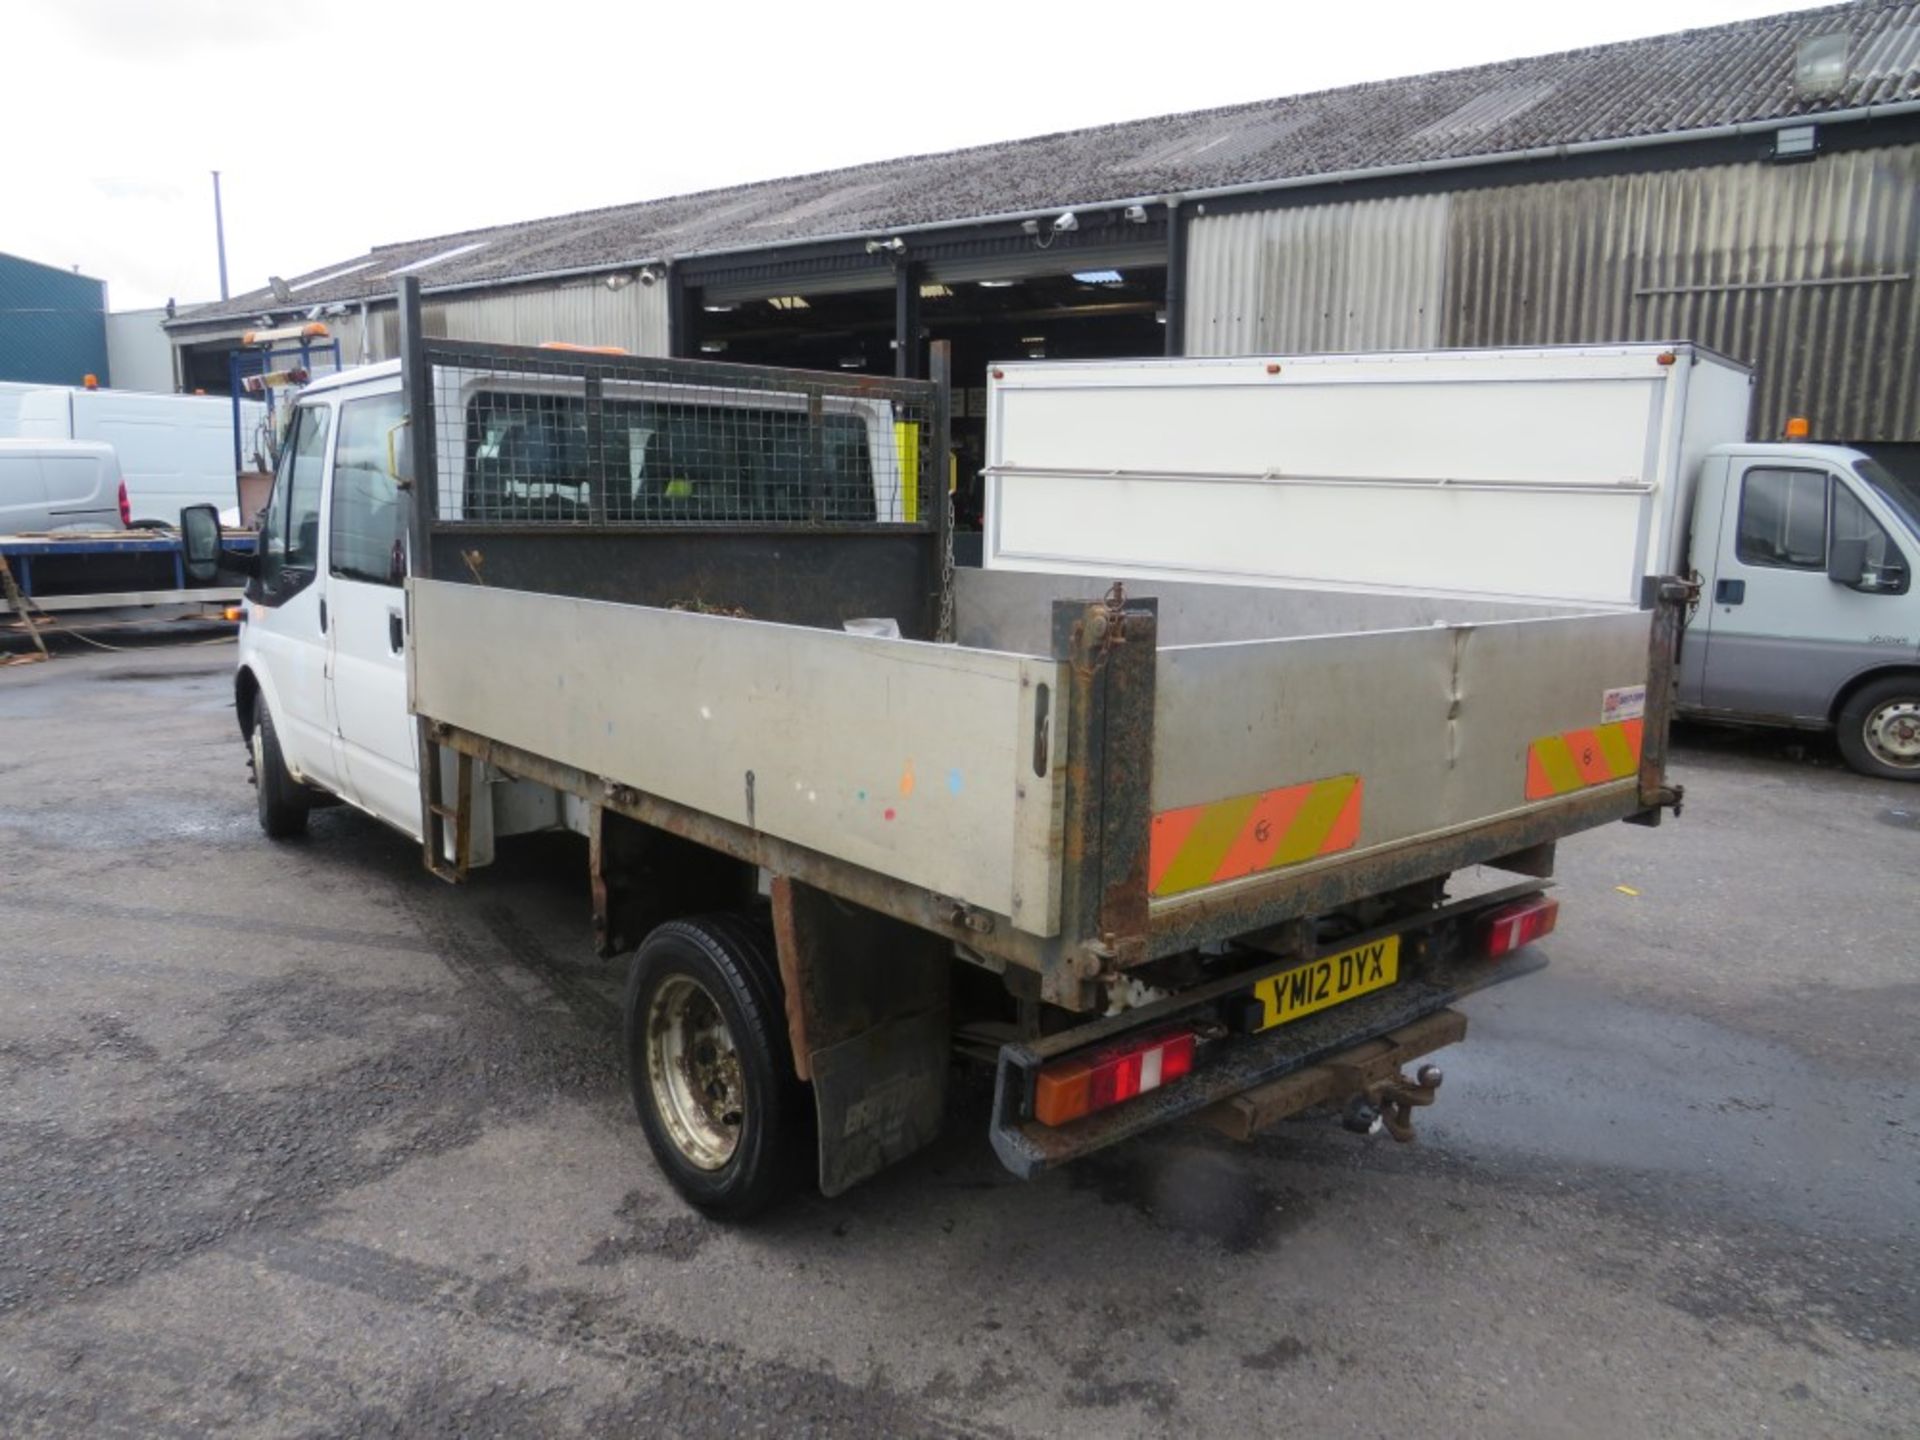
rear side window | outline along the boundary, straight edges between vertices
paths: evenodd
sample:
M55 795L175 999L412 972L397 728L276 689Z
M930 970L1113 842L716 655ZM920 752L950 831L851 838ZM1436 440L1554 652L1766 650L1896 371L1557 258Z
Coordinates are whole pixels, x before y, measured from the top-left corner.
M1749 565L1825 571L1827 550L1827 478L1824 472L1812 470L1757 468L1747 470L1742 483L1736 552L1738 560Z
M485 391L468 404L465 517L474 520L585 522L591 516L591 485L604 482L607 519L617 523L872 523L876 518L873 459L864 415L825 413L816 426L804 409L702 403L607 401L602 410L602 463L592 463L584 398Z
M406 514L401 493L389 470L388 437L404 416L403 396L396 393L345 402L341 405L331 498L329 569L334 576L387 585L402 584L406 571Z

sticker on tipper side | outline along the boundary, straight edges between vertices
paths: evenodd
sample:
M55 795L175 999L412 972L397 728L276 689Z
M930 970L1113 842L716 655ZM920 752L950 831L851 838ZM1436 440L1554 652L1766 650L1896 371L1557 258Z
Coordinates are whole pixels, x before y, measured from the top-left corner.
M1643 720L1635 718L1595 727L1542 737L1528 748L1524 794L1530 802L1565 795L1584 788L1630 778L1638 769L1642 750Z
M1148 889L1155 898L1169 896L1350 849L1358 842L1365 785L1358 774L1346 774L1312 782L1158 813L1152 817Z
M1644 716L1646 701L1646 685L1642 685L1609 688L1603 692L1601 724L1609 724L1631 719L1638 719Z

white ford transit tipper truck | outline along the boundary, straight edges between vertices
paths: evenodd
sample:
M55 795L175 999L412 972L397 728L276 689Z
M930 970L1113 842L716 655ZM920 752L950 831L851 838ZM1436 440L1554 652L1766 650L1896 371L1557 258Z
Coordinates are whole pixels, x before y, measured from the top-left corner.
M1557 839L1605 822L1654 823L1681 799L1663 778L1675 639L1692 587L1668 577L1646 585L1646 607L1155 582L1126 589L1082 576L953 569L949 541L945 348L931 383L434 339L421 333L417 284L401 284L401 361L318 380L299 395L266 512L239 647L235 699L269 836L299 833L315 804L342 799L421 839L426 866L449 880L514 857L505 836L544 828L584 834L597 948L629 960L624 1041L640 1125L663 1171L691 1202L719 1215L747 1215L809 1172L833 1195L933 1138L955 1056L994 1068L990 1141L1007 1167L1025 1177L1185 1115L1243 1137L1312 1105L1405 1138L1442 1077L1401 1067L1465 1035L1458 998L1546 963L1528 943L1552 927L1557 902L1544 893ZM219 540L209 513L183 529L207 565ZM1484 864L1514 877L1449 890L1453 873Z
M985 567L1632 607L1648 575L1692 575L1703 592L1680 647L1681 713L1752 723L1835 730L1846 761L1867 775L1920 780L1920 494L1866 454L1833 445L1748 442L1750 372L1693 344L1637 344L1562 348L995 365L989 376Z

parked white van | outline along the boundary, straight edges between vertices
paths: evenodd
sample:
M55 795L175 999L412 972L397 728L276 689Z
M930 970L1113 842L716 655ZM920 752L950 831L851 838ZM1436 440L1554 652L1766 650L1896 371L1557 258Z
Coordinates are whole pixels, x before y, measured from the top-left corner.
M175 524L180 511L189 505L210 504L225 512L237 505L233 405L221 397L151 394L127 391L43 387L19 397L12 433L24 439L100 441L114 446L128 490L131 523ZM265 409L258 400L241 402L242 436L252 436Z
M63 440L0 439L0 535L72 530L125 529L127 522L128 495L113 446L101 443Z

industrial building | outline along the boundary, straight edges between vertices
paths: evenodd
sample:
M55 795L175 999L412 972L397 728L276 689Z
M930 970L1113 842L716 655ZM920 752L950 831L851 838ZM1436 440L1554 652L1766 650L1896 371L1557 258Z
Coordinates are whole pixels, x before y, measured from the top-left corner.
M231 301L183 312L168 325L185 388L224 389L230 351L246 327L326 317L350 362L394 354L394 280L416 275L426 292L428 329L456 337L617 345L633 351L912 375L923 372L928 341L952 341L956 362L955 439L964 457L978 450L983 369L996 358L1248 353L1692 339L1756 367L1755 432L1776 435L1789 415L1808 416L1815 437L1863 444L1904 469L1920 460L1920 4L1870 0L1613 45L893 161L379 247Z
M36 384L81 385L89 374L104 385L109 380L105 282L68 270L0 252L0 382Z

